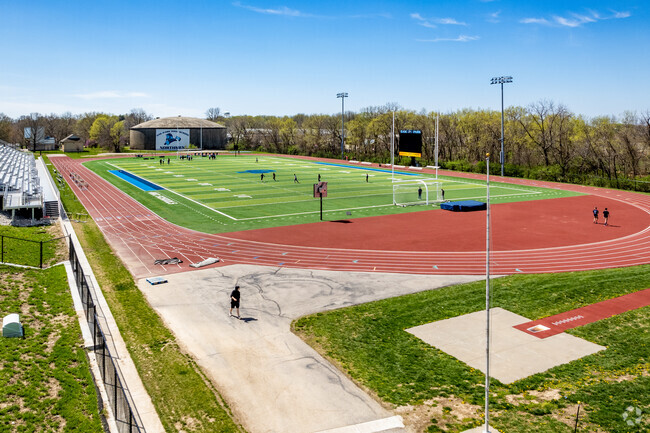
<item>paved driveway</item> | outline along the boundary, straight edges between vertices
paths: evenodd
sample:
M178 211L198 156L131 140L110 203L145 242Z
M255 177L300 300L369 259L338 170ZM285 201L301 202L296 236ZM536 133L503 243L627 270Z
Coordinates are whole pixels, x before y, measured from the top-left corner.
M166 276L169 283L152 286L143 279L138 284L149 301L177 337L180 343L196 360L224 397L240 422L251 433L295 433L316 432L384 419L394 415L368 395L290 331L290 323L294 319L307 314L404 294L480 279L476 276L434 276L316 271L243 265L234 265ZM241 285L242 299L241 305L242 321L228 316L229 295L235 283Z

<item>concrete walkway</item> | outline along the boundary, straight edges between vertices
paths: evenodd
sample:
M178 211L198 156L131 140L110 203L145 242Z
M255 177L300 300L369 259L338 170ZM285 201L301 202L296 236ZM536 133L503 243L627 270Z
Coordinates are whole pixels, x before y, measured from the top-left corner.
M153 286L143 279L138 284L151 304L178 338L179 342L196 360L224 397L238 419L250 433L304 433L331 430L352 432L365 431L396 431L395 417L289 330L293 319L307 314L440 287L480 279L476 276L415 276L411 275L314 271L241 265L234 265L166 276L168 283ZM229 295L236 282L242 287L241 320L229 316Z

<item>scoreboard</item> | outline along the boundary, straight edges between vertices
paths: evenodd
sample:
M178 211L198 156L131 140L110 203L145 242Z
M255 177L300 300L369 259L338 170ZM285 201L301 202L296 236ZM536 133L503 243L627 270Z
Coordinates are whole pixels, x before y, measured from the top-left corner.
M398 142L399 156L422 157L422 134L421 130L400 130L399 138Z

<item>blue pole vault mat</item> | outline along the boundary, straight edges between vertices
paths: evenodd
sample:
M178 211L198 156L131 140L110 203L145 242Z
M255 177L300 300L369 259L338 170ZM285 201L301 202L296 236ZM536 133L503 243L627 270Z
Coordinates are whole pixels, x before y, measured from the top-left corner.
M487 205L483 202L472 200L468 200L464 201L458 201L441 203L440 208L446 210L457 212L464 212L471 211L486 210Z

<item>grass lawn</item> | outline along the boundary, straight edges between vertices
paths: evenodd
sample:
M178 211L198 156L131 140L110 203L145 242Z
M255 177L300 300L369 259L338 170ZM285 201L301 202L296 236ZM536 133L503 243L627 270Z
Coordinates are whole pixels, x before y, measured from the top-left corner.
M393 406L422 431L435 432L458 432L480 425L483 415L484 375L408 333L403 329L484 309L485 282L478 282L395 298L304 317L294 322L293 330L351 376L357 383ZM508 385L492 380L491 417L496 428L507 432L572 432L578 401L583 405L579 431L624 433L647 431L650 422L650 306L568 331L573 335L606 346L606 350ZM536 319L650 287L650 265L611 270L541 275L518 275L492 280L493 304L531 319ZM628 407L638 408L643 412L642 424L629 426L623 416Z
M7 266L0 266L0 316L18 312L25 329L26 339L12 338L0 338L0 432L102 432L97 397L77 318L69 291L65 269L62 264L43 270L28 270Z
M64 239L52 240L62 236L57 226L26 227L0 226L1 248L1 262L35 267L39 267L41 262L41 241L42 243L42 251L43 267L47 267L66 259Z
M345 211L354 210L352 218L420 211L431 206L393 206L393 179L390 169L381 169L364 166L317 162L285 157L262 155L222 156L213 159L197 157L190 161L172 158L170 164L159 164L158 160L135 158L122 158L87 162L85 165L162 217L176 224L207 233L219 233L320 221L319 199L313 197L313 184L317 182L319 173L322 181L328 182L328 195L323 200L324 219L335 220L349 218ZM580 195L572 192L491 182L491 203L544 199ZM440 177L447 200L485 200L486 192L485 182L449 177ZM157 191L145 191L111 173L110 170L124 170L164 188ZM403 180L431 180L430 175L396 172L396 178ZM416 200L418 186L413 186L411 193ZM295 173L300 183L294 182Z

